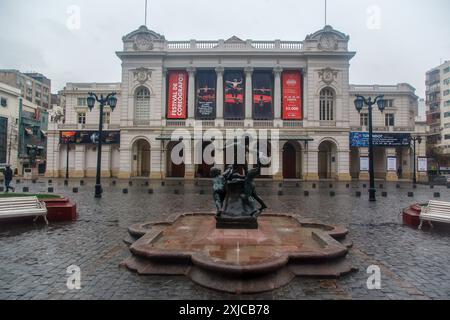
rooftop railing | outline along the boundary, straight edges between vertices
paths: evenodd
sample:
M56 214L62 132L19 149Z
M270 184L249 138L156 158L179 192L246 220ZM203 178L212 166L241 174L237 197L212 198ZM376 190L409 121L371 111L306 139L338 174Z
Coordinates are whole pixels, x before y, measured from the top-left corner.
M279 40L271 41L255 41L251 40L241 41L230 41L228 42L223 40L213 41L203 41L192 40L188 41L166 41L166 50L182 51L185 50L253 50L258 49L256 50L295 51L300 51L303 47L303 41L283 41Z

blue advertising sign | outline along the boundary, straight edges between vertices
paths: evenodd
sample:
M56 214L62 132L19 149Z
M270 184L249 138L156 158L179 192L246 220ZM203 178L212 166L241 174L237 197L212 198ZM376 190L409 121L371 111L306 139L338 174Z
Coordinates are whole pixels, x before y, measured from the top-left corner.
M411 136L409 133L373 133L372 138L373 136L373 145L380 147L395 147L410 146ZM369 147L369 136L368 132L350 132L350 147Z

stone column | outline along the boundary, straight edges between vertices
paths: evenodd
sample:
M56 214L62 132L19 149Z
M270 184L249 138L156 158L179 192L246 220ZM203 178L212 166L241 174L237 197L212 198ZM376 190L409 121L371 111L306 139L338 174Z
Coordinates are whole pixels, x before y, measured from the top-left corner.
M111 177L111 145L102 145L102 150L101 169L101 176L104 177L108 178Z
M76 145L74 150L75 154L75 169L73 173L70 173L70 177L75 178L80 178L85 177L85 153L86 147L83 145Z
M195 67L190 66L187 70L189 75L188 92L188 118L192 121L194 121L195 117L195 74L196 70Z
M249 66L244 69L246 78L245 85L245 120L247 121L252 120L253 107L252 80L252 76L254 69L250 66Z
M281 74L283 70L281 66L277 65L273 70L274 76L274 118L275 120L279 120L281 119L282 103L281 98L282 100L281 85Z
M337 165L337 169L338 173L337 178L338 181L343 181L348 182L352 181L352 178L350 174L350 154L349 150L341 150L343 151L338 151L337 156L337 161L338 161Z
M194 153L193 146L189 147L190 146L185 146L184 153L185 151L185 154L191 154L190 163L185 163L185 179L188 180L193 180L195 177L195 172Z
M307 159L307 172L305 176L305 181L317 181L319 180L318 167L318 150L313 150L309 149L306 153Z
M152 147L150 151L150 179L161 180L159 179L164 179L164 163L162 162L163 142L161 141L157 141L151 145L153 146Z
M167 106L167 70L168 69L164 68L162 70L162 78L161 95L162 93L161 100L162 107L161 110L161 119L165 119L166 118Z
M361 167L360 169L359 176L359 180L362 181L369 181L370 178L369 171L361 171ZM359 158L363 157L368 158L369 156L368 148L359 148ZM359 160L360 162L360 159Z
M397 169L399 165L398 160L399 160L396 153L396 149L394 148L386 148L386 160L385 158L386 164L386 181L398 181ZM395 168L395 171L388 171L387 164L387 158L389 158L390 157L395 157L397 160L397 168Z
M223 66L218 66L215 70L217 75L216 94L216 120L221 121L223 120L224 100L224 85L223 80L224 70L225 70Z

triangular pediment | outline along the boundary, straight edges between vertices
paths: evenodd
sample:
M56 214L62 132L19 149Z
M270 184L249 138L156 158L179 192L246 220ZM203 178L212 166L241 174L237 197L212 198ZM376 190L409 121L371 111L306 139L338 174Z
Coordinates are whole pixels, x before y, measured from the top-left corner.
M139 36L143 36L153 41L164 41L165 37L151 30L149 30L146 26L142 26L136 30L130 33L123 37L123 41L133 41Z
M245 41L236 36L233 35L232 37L226 40L225 39L225 43L245 43Z

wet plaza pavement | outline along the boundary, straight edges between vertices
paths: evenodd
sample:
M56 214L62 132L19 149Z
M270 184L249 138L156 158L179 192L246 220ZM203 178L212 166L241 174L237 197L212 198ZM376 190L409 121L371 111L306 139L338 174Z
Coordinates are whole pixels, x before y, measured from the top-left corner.
M361 182L352 182L348 188L345 183L323 182L313 189L313 184L289 182L280 187L278 183L258 181L258 190L270 208L269 212L295 213L305 218L313 218L328 224L339 224L349 229L348 239L354 242L348 258L359 271L338 279L323 279L297 278L288 285L275 291L254 295L238 296L216 292L199 286L182 276L139 276L118 265L130 254L123 240L127 235L127 228L134 223L164 219L177 213L200 211L212 212L214 208L209 181L200 181L197 186L192 182L167 181L163 187L160 182L152 181L147 187L144 180L133 180L133 186L129 186L127 181L119 181L113 186L112 180L104 179L104 194L102 199L93 198L94 180L85 179L85 184L80 186L79 180L71 180L68 187L63 185L63 180L56 180L50 185L43 178L37 183L16 184L20 192L23 186L28 186L31 192L46 192L49 185L55 187L55 192L68 197L77 203L79 221L71 223L52 223L48 226L42 223L0 224L0 299L446 299L450 298L450 230L443 228L420 231L405 226L401 223L400 210L415 202L428 202L438 191L444 201L450 198L450 190L443 186L431 187L419 184L415 190L410 183L400 183L400 189L393 183L383 183L383 189L378 189L376 203L369 203L367 190ZM67 268L72 265L81 267L81 290L69 290L66 285L68 277ZM366 271L370 265L379 265L381 272L381 289L369 290L366 283L369 275ZM79 187L79 193L72 193L73 187ZM129 188L129 194L122 193L123 188ZM414 192L414 197L408 197L408 192ZM381 192L387 192L387 197L382 197ZM362 193L361 197L356 196L357 191ZM150 187L154 193L147 192Z

